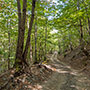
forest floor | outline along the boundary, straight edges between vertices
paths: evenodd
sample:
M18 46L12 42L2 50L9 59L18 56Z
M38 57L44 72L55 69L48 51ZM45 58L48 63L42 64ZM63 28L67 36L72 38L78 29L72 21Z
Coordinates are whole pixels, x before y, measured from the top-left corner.
M11 81L8 81L8 78L6 78L10 76L9 72L5 77L5 75L1 78L0 76L0 87L1 87L0 90L90 90L90 80L89 73L90 69L88 69L90 64L89 61L89 59L81 52L79 48L78 48L73 51L69 53L67 53L65 57L61 56L56 55L58 54L49 55L49 57L51 61L51 62L48 63L50 64L42 64L39 68L38 65L34 65L31 67L31 71L29 74L29 72L22 75L18 77ZM7 86L3 87L2 86L4 86L4 84ZM86 49L89 51L89 48ZM87 60L87 62L84 61ZM80 63L83 62L83 64ZM89 75L86 75L87 74Z
M73 60L73 62L70 61L70 63L67 61L67 59L70 60L72 59L70 57L68 53L65 59L64 56L62 59L61 55L58 60L56 55L55 57L53 54L51 61L52 59L52 64L50 65L54 68L53 70L54 72L50 78L41 85L41 89L39 90L90 90L90 77L88 77L90 73L89 72L87 76L85 73L86 73L85 69L86 70L85 68L87 68L88 71L88 66L83 67L85 66L84 65L80 66L79 63L80 65L79 61L80 62L78 59L79 62ZM70 54L72 58L74 54L75 56L75 58L77 54L75 53L79 52L79 49L75 49L75 51L71 52L70 53ZM80 55L78 53L78 57L80 57L81 54L82 56L82 53L80 53ZM74 61L75 65L71 63L73 63ZM84 60L86 60L85 57ZM60 58L61 56L61 60ZM66 63L68 62L68 64ZM73 69L74 68L76 69ZM89 70L90 72L90 69Z
M86 45L84 48L88 53L89 54L87 57L85 54L80 48L81 47L78 47L70 52L66 52L64 57L63 55L58 56L58 58L61 62L65 63L70 66L74 69L78 70L83 73L87 75L89 77L90 77L90 45Z

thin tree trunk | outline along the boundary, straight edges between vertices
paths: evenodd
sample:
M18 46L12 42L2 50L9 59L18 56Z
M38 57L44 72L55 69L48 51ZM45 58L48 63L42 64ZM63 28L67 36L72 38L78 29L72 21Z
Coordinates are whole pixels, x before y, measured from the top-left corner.
M88 32L90 36L90 19L88 13L87 15L88 19ZM86 8L87 5L85 3L85 2L84 0L85 8L87 14L87 7Z
M59 50L58 52L60 55L61 50L60 52L61 47L60 44L60 40L58 40L58 46Z
M69 36L69 38L70 44L69 42L70 46L70 51L74 50L73 49L71 40L71 36L70 32L68 32Z
M80 20L80 30L81 38L80 39L81 49L88 58L89 53L84 49L84 45L83 36L82 23L80 18L79 22ZM79 0L78 0L77 4L78 8L79 11L80 9L79 4Z
M30 45L30 60L32 63L33 58L32 60L33 56L33 52L32 45Z
M88 16L88 22L89 32L88 30L90 36L90 20Z
M83 46L83 35L82 24L81 19L79 19L80 27L80 44L82 48ZM80 10L79 0L77 2L77 9Z
M83 35L82 24L81 19L79 20L80 22L80 41L82 45L83 39Z
M8 29L8 41L9 45L8 52L8 71L10 68L10 43L11 45L10 40L10 31ZM11 28L11 19L10 21L10 30ZM8 27L8 20L7 22L7 29Z
M32 44L32 59L33 61L34 53L34 45ZM32 43L34 41L34 35L32 35Z
M32 12L30 24L29 24L28 37L27 37L25 49L23 53L23 59L25 62L27 57L28 51L29 46L30 47L31 33L32 28L34 19L35 6L36 0L32 0Z
M45 53L44 60L46 60L47 48L47 17L46 19L46 24L45 35Z
M39 63L41 61L40 50L40 42L38 46L39 46Z
M42 55L41 48L42 50L41 41L40 44L39 52L40 56L40 62L42 59Z
M89 41L86 41L89 45L90 41L90 19L88 13L87 15L88 25L88 29L86 25L86 29L89 35L88 40ZM83 0L85 6L86 14L87 12L87 6L85 2L85 0Z
M88 16L88 29L89 27L88 31L89 35L88 40L89 45L90 43L90 20Z
M37 17L36 15L35 26L35 63L37 63Z

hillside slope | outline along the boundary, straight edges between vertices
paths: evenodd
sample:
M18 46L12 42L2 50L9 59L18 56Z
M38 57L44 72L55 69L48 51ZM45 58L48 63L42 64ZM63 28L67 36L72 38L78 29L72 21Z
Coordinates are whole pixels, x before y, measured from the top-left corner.
M85 46L84 50L85 48L85 51L87 51L89 55L87 56L86 57L85 52L84 52L79 48L81 47L78 47L72 51L70 52L68 52L64 55L66 56L59 56L59 58L61 61L66 63L72 67L72 68L80 70L80 72L83 72L87 74L88 75L90 75L90 45L86 45L88 46Z

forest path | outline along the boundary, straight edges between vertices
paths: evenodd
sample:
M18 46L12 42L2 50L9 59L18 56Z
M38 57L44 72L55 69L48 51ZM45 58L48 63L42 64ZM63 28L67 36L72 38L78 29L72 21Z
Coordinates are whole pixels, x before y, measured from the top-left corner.
M77 70L72 69L70 66L68 66L62 62L59 62L61 61L57 59L57 55L55 52L54 56L53 54L51 58L52 62L52 67L54 67L53 70L54 72L50 78L39 86L42 88L38 90L90 90L90 78L87 78L83 73L79 73L79 71Z

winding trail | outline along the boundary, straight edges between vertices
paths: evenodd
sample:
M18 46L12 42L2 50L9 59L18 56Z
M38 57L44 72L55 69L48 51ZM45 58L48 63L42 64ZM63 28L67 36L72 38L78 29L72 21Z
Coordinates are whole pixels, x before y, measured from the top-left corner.
M54 56L53 54L51 58L52 62L52 66L55 68L53 70L54 72L50 78L39 86L41 86L41 89L38 90L90 90L90 78L87 78L83 73L79 73L79 71L77 70L72 69L70 66L68 66L62 62L60 62L57 58L57 54L54 54Z

